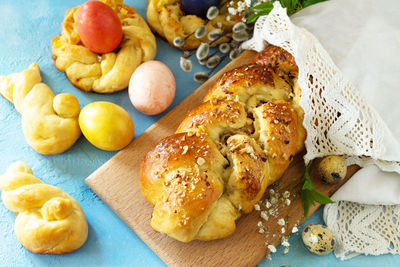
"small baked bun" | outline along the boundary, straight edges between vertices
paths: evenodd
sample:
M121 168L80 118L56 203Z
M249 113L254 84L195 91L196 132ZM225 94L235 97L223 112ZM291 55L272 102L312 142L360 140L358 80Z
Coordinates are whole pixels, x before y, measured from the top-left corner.
M117 13L122 25L123 35L123 39L119 46L115 51L104 54L98 54L91 51L83 45L79 36L76 23L76 17L80 6L68 10L62 24L62 33L52 39L52 56L56 68L65 73L67 77L74 86L84 91L93 91L99 93L113 93L124 89L128 87L131 76L135 69L143 62L154 59L156 55L156 43L155 38L150 29L146 23L133 7L123 4L121 0L102 0L102 2L108 5Z
M18 239L25 248L35 253L44 254L65 254L70 253L79 248L85 243L88 233L88 227L84 213L77 201L69 195L57 187L45 184L33 175L31 170L24 162L14 162L8 169L5 174L0 176L0 188L2 192L2 201L7 208L17 214L14 229Z

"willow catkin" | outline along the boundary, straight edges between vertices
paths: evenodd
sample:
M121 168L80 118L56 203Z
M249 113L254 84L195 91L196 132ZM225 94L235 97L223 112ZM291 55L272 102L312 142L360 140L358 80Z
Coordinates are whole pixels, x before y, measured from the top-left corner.
M203 72L198 72L194 74L194 79L196 82L203 83L208 80L209 76L207 73Z
M214 6L211 6L208 10L206 15L207 17L207 19L212 20L216 18L219 14L219 10L218 7Z
M198 48L196 52L196 56L198 60L200 60L206 58L208 56L210 48L209 44L205 43L201 43L201 44Z
M183 46L184 42L185 42L183 38L181 37L178 37L174 38L173 42L174 46L179 47Z
M194 34L197 39L203 38L206 34L207 33L205 25L202 25L196 29L195 34Z

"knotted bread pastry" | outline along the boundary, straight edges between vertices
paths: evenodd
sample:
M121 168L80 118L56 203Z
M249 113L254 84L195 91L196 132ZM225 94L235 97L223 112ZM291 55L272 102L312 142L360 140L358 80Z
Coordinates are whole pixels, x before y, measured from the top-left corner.
M297 67L291 55L281 48L270 46L254 59L254 63L242 66L226 73L211 87L202 104L187 114L175 134L162 140L146 155L141 165L140 182L142 192L146 199L155 206L150 224L155 230L166 234L180 241L187 242L194 240L212 240L226 237L235 231L235 222L242 214L251 212L254 206L262 197L267 187L281 177L291 162L295 154L303 149L306 132L302 126L303 112L298 103L300 91L296 83Z
M76 17L80 6L68 10L62 24L62 33L52 39L52 50L55 67L59 70L65 72L66 76L74 86L84 91L93 91L99 93L111 93L119 91L127 87L131 76L135 69L143 62L154 59L156 55L156 43L155 38L150 29L146 23L133 7L123 4L123 0L102 0L102 2L108 5L115 11L121 22L123 33L123 39L120 45L115 51L104 54L97 54L91 51L82 44L77 30L76 21Z
M180 0L149 0L147 8L147 19L152 30L168 41L171 46L175 46L173 42L176 37L187 38L182 46L176 48L184 50L192 50L197 48L202 42L206 43L210 41L207 36L207 34L203 37L198 39L193 34L196 30L196 29L205 24L207 32L217 29L220 29L225 32L231 32L234 24L243 20L239 15L230 15L228 12L228 7L227 2L237 3L237 0L231 1L222 1L219 15L214 19L210 21L206 21L202 18L195 15L189 15L185 13ZM212 46L229 41L231 34L228 34L212 43ZM227 20L227 16L231 16L231 20Z
M44 183L33 175L31 169L24 162L14 162L7 170L5 174L0 176L0 188L2 192L2 201L7 208L17 214L14 229L18 239L25 248L35 253L46 254L67 254L79 248L85 243L88 233L88 227L84 213L76 200L59 188Z
M22 117L22 126L25 137L29 145L39 153L48 155L61 153L69 149L76 141L80 136L81 132L79 127L78 118L80 111L80 106L78 101L73 95L64 93L55 96L49 87L45 84L41 82L40 70L38 64L31 64L29 68L19 73L15 73L5 76L0 76L0 94L13 104Z

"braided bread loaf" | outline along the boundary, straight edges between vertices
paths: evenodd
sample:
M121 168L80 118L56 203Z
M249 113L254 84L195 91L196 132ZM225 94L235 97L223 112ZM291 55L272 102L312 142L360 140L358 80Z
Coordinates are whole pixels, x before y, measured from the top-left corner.
M123 0L103 0L101 1L113 8L121 21L123 33L123 39L118 49L115 51L101 55L94 53L82 45L77 29L76 18L80 6L67 10L62 26L62 33L52 39L52 48L54 63L57 69L64 72L72 84L79 89L86 91L93 91L99 93L112 93L124 89L128 86L130 77L136 68L143 62L154 59L156 55L156 43L155 38L150 29L146 23L133 7L123 4Z
M23 246L34 253L47 254L64 254L69 253L81 247L86 242L88 231L88 226L83 212L77 201L57 187L45 184L39 179L33 176L31 169L23 162L14 162L8 169L5 174L0 176L0 188L2 191L2 200L5 206L10 210L17 213L14 230L19 240Z
M152 30L168 41L171 46L175 46L173 41L177 37L187 38L182 46L176 48L184 50L192 50L197 48L202 42L207 43L210 41L206 35L201 38L196 38L193 34L196 30L196 29L205 24L207 32L211 32L213 30L220 29L225 32L230 32L234 24L243 20L240 15L230 15L232 18L228 21L226 18L229 14L227 2L232 2L236 5L239 0L230 1L224 0L218 16L214 19L207 22L202 18L195 15L186 15L184 11L180 0L149 0L147 8L147 19ZM226 35L213 43L212 46L214 46L229 41L231 34L226 34Z
M166 234L180 241L187 242L195 239L202 240L210 240L222 238L232 234L235 229L235 222L242 214L251 212L255 204L260 200L268 186L281 177L297 152L304 148L305 131L302 125L303 112L298 103L300 91L296 83L297 67L292 56L281 48L269 46L254 59L254 63L242 66L226 73L211 87L202 104L187 114L175 134L164 139L148 152L141 165L140 182L142 192L146 199L155 206L150 224L155 230Z
M0 76L0 93L4 98L13 103L18 112L22 114L22 126L25 137L29 145L39 153L48 155L61 153L69 149L76 141L80 136L81 132L78 121L78 117L80 112L80 106L78 101L75 96L65 93L59 94L55 96L49 87L45 84L41 82L40 70L38 64L31 64L28 69L5 76Z

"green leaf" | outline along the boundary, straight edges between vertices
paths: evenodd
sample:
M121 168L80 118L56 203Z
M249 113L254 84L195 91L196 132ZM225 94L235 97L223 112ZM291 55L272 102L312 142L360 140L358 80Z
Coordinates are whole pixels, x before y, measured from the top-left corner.
M321 204L335 203L329 197L316 190L313 184L309 173L312 162L311 160L307 166L306 165L303 181L304 179L304 183L302 188L302 192L301 194L305 218L309 217L308 216L310 206L317 202Z
M273 6L273 2L265 2L260 4L259 4L255 6L251 7L251 9L256 10L265 10L269 9L272 10Z
M287 13L289 17L302 9L314 4L325 1L327 0L279 0L281 4L282 6L283 7L287 9ZM268 15L273 8L273 2L278 0L272 0L274 1L265 2L252 7L250 8L255 11L257 11L251 15L247 21L248 24L252 23L256 21L258 17L266 15Z
M253 13L253 15L252 13L247 21L247 25L248 24L255 22L256 20L259 16L255 13Z
M328 0L303 0L302 3L303 8L305 8L312 5L322 2L323 2Z
M307 218L308 216L310 206L314 203L309 195L310 190L303 190L301 195L302 201L304 212L304 217Z
M260 11L256 13L251 14L251 15L247 21L247 23L251 23L255 21L258 17L266 15L268 15L272 9L270 10Z
M303 190L307 190L305 189L311 190L315 190L315 189L313 185L309 174L309 170L311 166L312 162L311 160L308 165L306 167L304 175L304 183L302 189Z
M289 16L297 12L302 9L302 4L298 1L300 0L280 0L281 6L287 8L287 13Z
M321 204L323 204L336 203L327 196L318 191L314 190L315 191L311 191L312 199Z

